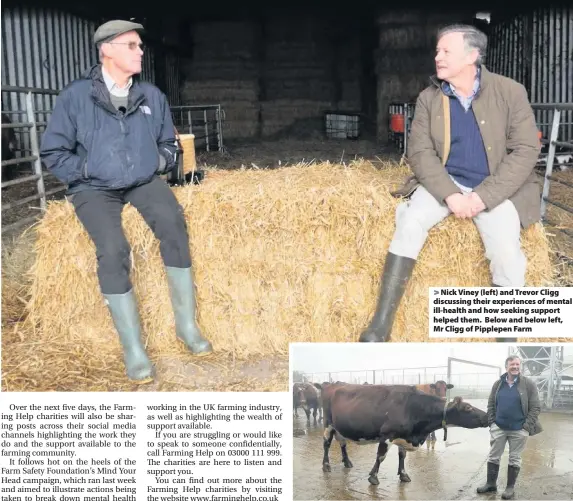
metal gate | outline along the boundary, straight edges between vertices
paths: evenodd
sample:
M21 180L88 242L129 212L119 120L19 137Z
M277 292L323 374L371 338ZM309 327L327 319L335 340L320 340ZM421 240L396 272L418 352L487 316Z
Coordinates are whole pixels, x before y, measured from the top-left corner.
M519 356L522 362L522 373L536 382L543 407L547 409L573 409L573 362L565 362L565 350L573 350L573 345L547 345L545 346L515 346L511 354Z
M35 222L45 209L48 197L63 192L66 188L48 171L42 165L39 155L41 136L44 132L59 92L51 90L10 86L2 86L2 94L18 95L18 101L24 104L17 110L2 110L11 118L12 124L1 123L3 129L11 129L15 130L18 147L16 158L9 160L2 159L2 168L15 165L31 165L30 174L0 183L3 188L35 182L37 188L35 194L2 204L2 214L35 201L39 200L39 211L34 209L34 215L21 218L8 224L2 224L2 234L9 232L21 226ZM224 113L219 104L205 106L171 107L173 121L180 133L192 133L196 136L195 147L197 151L223 151L222 119ZM52 185L46 190L46 183Z
M338 381L353 384L404 384L408 385L429 384L439 380L443 380L454 385L453 389L449 391L448 397L461 396L465 398L487 398L493 384L501 375L501 367L449 357L447 366L437 366L415 367L393 369L375 369L355 371L322 372L314 373L302 373L303 381L313 383L334 382ZM469 371L462 368L469 365L474 367Z
M485 364L469 360L448 357L447 377L446 381L455 385L452 389L447 391L448 400L457 395L467 399L487 399L496 380L499 379L502 373L499 365L495 365ZM472 372L466 373L460 369L464 366L472 366Z

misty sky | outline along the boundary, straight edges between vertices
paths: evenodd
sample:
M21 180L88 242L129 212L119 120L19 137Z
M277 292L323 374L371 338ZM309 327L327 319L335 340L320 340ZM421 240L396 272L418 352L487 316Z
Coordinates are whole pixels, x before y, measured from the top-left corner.
M292 370L307 372L333 372L363 370L402 369L407 368L447 366L448 356L480 363L498 366L505 373L504 363L507 356L514 353L515 345L492 343L348 343L308 343L308 344L291 344ZM497 369L461 364L456 364L456 372L483 372L494 373Z
M374 344L350 343L338 343L324 344L310 343L308 344L292 344L291 355L293 362L293 370L308 372L320 372L354 370L397 369L418 367L445 366L449 356L481 363L499 366L503 370L504 361L509 354L510 347L502 344L484 343L378 343Z

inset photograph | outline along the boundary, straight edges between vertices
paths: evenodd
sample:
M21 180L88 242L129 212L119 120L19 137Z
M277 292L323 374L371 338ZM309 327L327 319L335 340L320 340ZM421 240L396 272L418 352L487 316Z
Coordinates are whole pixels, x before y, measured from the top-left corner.
M291 344L290 353L291 385L293 397L293 499L298 500L347 500L394 499L407 500L486 499L560 500L571 499L573 480L573 344L534 345L530 344L452 343L429 344L415 343L374 344Z

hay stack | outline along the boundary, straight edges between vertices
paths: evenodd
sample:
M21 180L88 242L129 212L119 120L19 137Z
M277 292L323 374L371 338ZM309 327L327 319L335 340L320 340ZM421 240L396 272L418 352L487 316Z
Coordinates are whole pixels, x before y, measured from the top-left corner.
M19 236L8 239L3 239L2 244L2 267L1 271L2 281L1 291L2 297L2 327L7 327L8 325L21 320L25 313L26 298L28 294L28 290L29 284L26 277L26 272L34 264L33 253L33 232L29 231L25 231Z
M348 167L330 164L302 165L273 170L208 171L204 184L173 189L187 216L198 292L198 321L205 335L212 340L215 350L229 352L238 357L288 353L288 342L328 342L355 341L374 310L384 257L393 233L396 201L389 193L409 172L390 163L379 170L364 161ZM93 246L68 202L52 202L39 226L29 314L39 329L36 334L46 339L77 339L78 344L92 343L100 353L120 349L111 320L100 294L96 276L96 260ZM428 286L489 286L490 276L481 241L473 223L449 218L432 230L398 314L392 341L428 341ZM139 300L144 332L152 355L183 349L174 341L174 321L158 243L136 210L129 205L123 212L123 225L132 248L133 280ZM540 224L523 233L523 246L528 259L527 284L534 287L550 284L551 270L547 240Z

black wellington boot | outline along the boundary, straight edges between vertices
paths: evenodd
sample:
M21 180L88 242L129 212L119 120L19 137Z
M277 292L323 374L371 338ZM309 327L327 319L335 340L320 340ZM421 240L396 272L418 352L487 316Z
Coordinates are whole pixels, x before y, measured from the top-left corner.
M387 341L391 333L395 315L403 295L416 263L416 260L406 257L396 255L389 252L385 261L377 307L373 317L368 327L360 336L359 342L383 342Z
M507 486L504 492L502 493L501 498L505 500L513 499L515 494L514 489L515 483L517 478L519 474L520 468L510 465L508 467L508 471Z
M498 476L499 470L499 464L496 464L489 462L487 464L487 479L486 484L477 488L477 493L481 494L489 492L497 492L497 484L496 484Z

